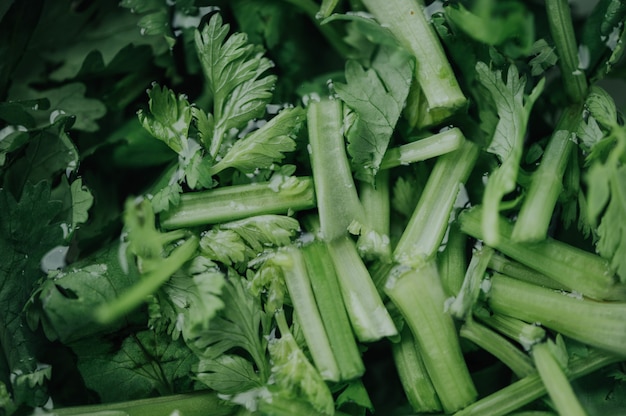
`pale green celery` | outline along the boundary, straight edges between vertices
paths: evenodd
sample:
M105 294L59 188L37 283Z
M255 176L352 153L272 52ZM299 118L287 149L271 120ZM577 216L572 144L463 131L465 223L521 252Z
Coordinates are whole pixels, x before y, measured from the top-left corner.
M292 305L298 317L304 337L315 365L324 380L337 381L341 379L338 365L328 338L312 288L310 278L307 272L304 257L300 249L294 246L289 246L280 251L274 258L275 263L281 267Z
M465 106L467 101L460 87L435 30L425 16L423 2L416 0L392 0L388 1L370 0L362 1L366 7L382 25L388 28L401 44L414 55L417 62L415 78L426 99L427 105L426 116L432 124L441 122Z
M284 183L266 182L219 187L213 190L185 193L181 195L180 204L161 214L160 219L161 228L167 229L184 228L218 223L240 219L255 215L288 213L294 211L309 209L315 207L315 197L312 179L308 177L287 177Z
M467 265L466 251L467 241L467 236L461 232L456 222L453 222L449 227L446 244L444 250L437 255L438 268L444 290L448 296L453 296L459 292L463 283Z
M592 346L603 349L622 356L626 356L626 302L600 302L588 299L573 297L569 294L533 285L500 275L492 276L490 290L487 301L490 308L496 313L513 317L528 322L537 322L546 327L561 333L566 336Z
M410 264L413 259L419 259L423 257L432 257L437 252L447 229L453 207L462 186L467 179L475 164L480 151L479 147L471 142L466 140L460 148L439 157L430 174L417 206L394 251L394 259L401 264Z
M89 415L100 416L152 416L160 414L167 415L173 414L194 415L209 414L213 416L226 416L236 414L238 407L220 398L217 392L211 391L203 391L194 393L155 397L150 398L116 403L111 403L53 409L50 413L44 413L50 416L85 416Z
M458 410L473 402L478 395L470 375L461 350L455 325L452 318L444 309L445 296L434 259L424 261L418 269L400 265L391 272L385 288L386 293L401 313L406 323L410 328L423 358L424 363L445 412L450 413Z
M501 416L508 415L520 408L530 403L546 394L546 389L538 373L536 373L530 375L503 388L494 393L483 398L468 406L464 409L456 413L455 416ZM608 365L624 359L601 351L591 350L586 357L576 357L570 360L567 377L572 380L591 373Z
M513 259L544 274L548 277L575 291L596 299L617 300L626 300L626 285L618 283L615 274L611 269L608 261L597 255L548 237L544 240L534 243L515 242L511 239L512 225L500 216L498 226L498 234L497 243L492 247ZM459 216L459 220L462 231L478 239L483 239L482 220L482 211L480 205L464 211Z
M532 355L539 375L558 413L562 415L573 416L586 416L586 413L578 400L570 383L563 369L557 360L550 348L548 342L543 342L534 346L532 350Z
M460 336L471 341L478 346L491 354L511 369L518 378L522 378L535 372L536 370L529 356L508 340L494 331L480 324L473 319L467 319L460 330Z
M540 241L546 238L548 234L548 229L553 216L555 206L563 190L564 175L572 152L572 148L576 146L574 142L575 134L581 121L582 113L582 104L576 104L565 109L546 147L538 167L531 175L531 182L514 226L511 237L514 241L533 242Z
M389 148L385 154L381 162L380 169L387 169L433 158L455 150L462 146L465 138L461 130L455 127L441 132L400 146Z
M494 253L494 250L485 246L473 253L472 258L465 274L464 280L461 288L449 305L448 312L454 317L460 319L465 319L471 314L483 288L483 281L490 259Z
M567 0L546 0L545 3L550 31L552 38L555 43L565 91L571 101L575 103L581 103L585 99L587 92L587 79L579 61L578 48L578 44L576 40L569 3Z
M322 237L326 242L346 235L350 226L355 222L362 224L364 216L363 208L359 199L346 152L346 147L343 135L342 105L340 100L323 99L322 101L311 101L307 108L307 120L309 136L309 148Z
M361 227L360 235L357 241L357 247L360 254L367 259L378 259L388 263L391 259L391 248L389 235L390 229L390 206L389 183L389 171L379 171L374 178L374 185L364 181L360 182L360 198L364 211L364 223Z
M544 329L537 325L528 323L512 317L500 314L493 314L489 311L483 310L478 310L474 316L493 329L511 339L516 341L526 350L530 350L534 344L544 341L546 334Z
M112 302L99 305L94 311L94 316L96 321L104 325L112 323L128 314L141 305L146 299L160 288L163 284L195 254L199 244L199 239L193 235L170 253L168 257L163 259L158 266L155 262L155 267L149 272L144 275L132 286L123 292Z
M404 391L413 410L417 413L430 413L442 411L442 407L436 392L428 374L422 358L422 354L414 340L409 327L405 326L402 331L399 342L392 343L392 352L395 366Z
M500 254L496 253L491 258L489 264L489 268L494 271L526 282L554 289L572 290L571 289L535 270L510 259Z
M397 329L384 305L371 277L358 252L354 241L347 236L343 236L327 243L328 247L338 278L344 303L354 331L358 339L363 342L371 342L387 337L397 335Z
M364 373L365 369L350 323L343 301L339 284L326 244L316 241L301 247L306 267L313 291L330 345L335 357L341 380L345 381L359 377Z

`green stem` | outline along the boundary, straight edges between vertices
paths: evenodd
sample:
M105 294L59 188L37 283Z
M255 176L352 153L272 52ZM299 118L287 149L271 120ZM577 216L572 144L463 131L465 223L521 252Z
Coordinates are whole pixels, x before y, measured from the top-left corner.
M510 316L528 322L539 322L543 326L554 330L583 343L607 350L622 356L626 356L626 302L599 302L587 299L579 299L560 292L540 287L500 275L492 276L488 300L489 307L496 313Z
M565 286L592 298L611 300L626 300L626 285L618 284L608 262L599 256L581 249L550 238L534 243L527 243L515 242L511 239L512 225L503 218L499 216L497 242L492 247L515 260L542 273ZM459 220L462 231L478 239L483 239L482 214L480 205L460 213Z
M385 287L386 293L401 313L411 330L423 357L423 361L444 409L448 413L456 411L468 405L476 399L477 393L462 353L454 322L451 316L444 311L445 296L434 260L430 258L418 268L399 266L392 271Z
M571 290L571 289L539 272L521 264L515 261L513 261L500 254L496 253L491 258L489 264L489 268L494 271L526 282L549 288L556 289Z
M384 305L371 277L357 250L355 243L349 237L345 236L328 243L329 250L338 278L343 299L354 331L358 339L363 342L371 342L386 337L397 335L397 329Z
M461 232L456 221L449 225L448 236L444 250L438 254L437 259L440 274L445 292L449 296L453 296L459 292L463 283L467 266L466 250L467 242L467 236Z
M419 139L407 144L402 145L388 149L381 162L380 169L388 169L433 158L455 150L462 146L465 139L464 134L456 127L425 138Z
M386 26L404 47L408 49L414 56L417 62L416 69L416 79L427 101L427 113L433 124L439 123L467 104L466 98L459 86L457 79L434 29L425 16L423 4L417 0L392 0L383 2L378 0L363 0L365 6L381 24Z
M213 391L202 392L156 397L124 402L62 408L52 410L51 416L78 416L82 415L107 416L151 416L159 414L172 414L176 413L188 416L199 416L209 414L216 416L228 416L236 413L237 407L219 398L217 393Z
M321 101L313 101L309 103L307 110L307 118L310 147L310 153L322 238L328 241L344 236L353 222L363 223L364 213L357 192L347 156L343 133L342 105L340 100L330 100L326 99Z
M484 247L474 253L466 272L463 283L460 290L456 295L453 301L449 306L449 313L454 317L460 319L465 319L472 311L480 295L483 281L491 257L494 253L494 250L488 247Z
M546 394L546 388L538 374L532 374L484 398L470 405L459 412L455 413L455 416L502 416L507 415L543 396ZM584 376L615 362L620 361L620 358L600 351L592 350L586 357L573 359L569 368L568 378L571 380Z
M557 201L563 190L563 180L574 143L574 136L581 121L582 113L582 106L577 104L569 107L562 114L555 131L552 135L545 150L538 168L531 176L531 183L512 232L512 240L517 241L540 241L546 238L549 227Z
M317 303L312 290L311 283L306 267L304 257L300 249L293 246L286 248L275 256L276 263L281 267L292 304L297 315L307 344L315 365L324 380L339 381L340 377L339 369L323 323Z
M409 327L405 326L401 334L400 341L392 344L392 353L396 369L405 393L411 406L416 413L429 413L442 411L442 407L436 392L423 361L422 354L414 340Z
M391 248L389 235L390 231L390 216L389 171L379 171L374 178L374 185L367 182L360 182L360 198L364 211L365 223L362 225L360 235L357 242L357 247L361 255L366 259L379 259L388 263L391 259Z
M537 370L542 381L559 414L571 416L586 416L586 413L579 402L567 377L556 358L550 349L548 342L544 342L533 346L532 354Z
M582 103L586 97L587 89L587 80L585 74L580 68L580 63L578 57L578 50L569 4L567 0L546 0L545 2L550 32L555 43L559 60L564 87L569 99L575 103Z
M160 216L161 226L165 229L185 228L218 223L246 218L252 216L266 214L280 214L312 208L316 205L312 179L307 177L289 177L286 185L274 186L273 182L256 183L221 187L213 190L186 193L182 194L179 204Z
M349 380L360 376L364 373L365 369L350 323L341 294L339 283L327 247L324 243L317 241L303 246L302 251L313 291L330 345L336 360L341 380Z
M516 376L520 378L530 375L536 371L529 356L505 338L494 331L480 324L472 319L467 319L460 330L460 336L471 341L478 346L491 354L511 369Z
M179 269L194 255L199 245L199 241L197 237L192 236L181 245L174 249L168 257L163 259L159 267L155 267L152 271L141 277L141 279L110 303L100 305L95 309L94 314L96 321L102 324L107 325L126 315L143 303L147 297L155 292Z
M527 323L512 317L500 314L494 314L490 311L480 310L475 313L475 317L493 329L507 337L517 342L526 350L530 350L534 344L544 341L546 334L544 329L537 325Z
M410 264L411 259L434 256L439 247L447 229L453 207L462 185L467 179L476 162L480 151L478 146L469 141L465 141L459 149L439 157L428 179L417 206L394 251L394 257L400 264Z

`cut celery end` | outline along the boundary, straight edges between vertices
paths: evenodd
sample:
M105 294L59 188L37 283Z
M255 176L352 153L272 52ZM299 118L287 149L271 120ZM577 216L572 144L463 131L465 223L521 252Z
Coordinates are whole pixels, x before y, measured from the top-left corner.
M461 409L474 401L478 395L470 375L462 353L453 318L444 311L445 296L434 260L428 260L417 269L404 266L399 266L392 270L385 286L385 292L398 308L411 330L423 357L423 361L444 409L448 413Z
M381 298L367 269L358 253L355 243L348 236L329 241L329 249L339 282L343 299L354 331L358 339L363 342L370 342L397 335L397 329L383 303Z

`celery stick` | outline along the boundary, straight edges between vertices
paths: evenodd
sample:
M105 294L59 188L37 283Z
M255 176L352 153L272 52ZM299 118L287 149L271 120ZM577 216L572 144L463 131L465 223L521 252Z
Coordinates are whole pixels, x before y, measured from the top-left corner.
M563 177L571 154L571 150L574 146L574 136L582 117L582 105L575 105L567 108L562 115L556 128L547 145L538 168L531 176L531 182L513 229L511 238L515 241L529 242L534 241L540 241L546 238L557 201L563 190Z
M465 141L459 149L439 157L428 179L427 183L416 208L395 249L394 254L395 259L401 264L410 263L411 259L434 256L438 249L445 234L453 207L461 186L466 180L474 166L480 151L478 146L469 141Z
M246 218L250 216L265 214L277 214L308 209L315 206L315 198L312 180L307 177L289 177L284 184L267 182L228 186L206 191L183 193L179 204L161 215L160 219L162 228L169 229L199 226Z
M322 237L327 241L344 236L353 222L362 223L364 214L357 192L347 156L343 134L341 100L326 100L309 102L307 114L309 137L309 148Z
M362 257L368 260L373 259L378 259L388 263L391 259L391 247L389 235L390 229L390 207L389 184L389 171L379 171L374 179L375 183L371 184L365 181L360 182L360 198L364 211L364 224L362 224L360 235L357 242L357 248Z
M461 288L449 305L449 313L454 317L460 319L464 319L471 314L473 308L480 295L484 276L490 259L494 252L490 247L484 247L474 253L466 272Z
M340 381L339 369L331 346L312 290L303 255L300 249L294 246L288 246L275 256L274 261L281 267L292 304L297 315L312 358L323 379L333 381Z
M461 232L456 221L449 226L448 236L444 250L438 254L437 259L440 275L444 289L447 295L452 296L458 293L462 286L464 279L467 265L466 258L466 250L467 236Z
M517 261L542 273L566 287L590 297L598 299L615 300L626 300L626 285L618 283L615 275L612 271L608 261L594 254L550 238L534 243L513 242L511 238L512 225L503 219L499 217L498 242L493 247ZM477 206L463 212L459 216L459 220L462 231L478 239L483 239L481 220L482 216L481 207Z
M582 407L576 396L572 387L563 369L552 352L547 341L542 343L537 344L533 347L532 354L537 370L545 387L559 414L571 416L586 416L586 412Z
M395 365L399 377L408 400L414 411L418 413L437 412L442 410L441 404L423 362L422 354L414 340L409 327L405 326L402 331L400 341L392 344L392 352Z
M465 139L464 134L456 127L419 140L395 147L389 148L385 154L380 165L380 169L387 169L429 159L455 150L462 146Z
M502 255L496 253L490 258L489 267L492 270L516 279L542 286L554 289L572 290L571 289L535 270L531 268L509 259Z
M599 302L587 299L579 299L560 292L540 287L500 275L492 276L488 302L489 306L494 312L513 317L528 322L538 322L544 326L583 343L615 353L622 356L626 356L626 302Z
M503 388L498 391L475 402L459 412L455 413L455 416L504 416L545 395L546 389L539 375L535 373L515 382L508 386ZM568 378L571 380L584 376L610 364L619 361L620 358L601 351L592 350L585 358L575 358L570 361Z
M444 409L447 413L457 411L476 400L477 393L462 354L455 326L452 317L444 311L445 295L438 274L435 262L431 258L416 269L400 265L392 271L385 287L386 293L398 308L412 332L423 357L423 361Z
M397 39L403 45L414 55L417 62L415 77L427 101L427 115L433 124L439 123L466 105L466 98L459 86L458 82L435 31L425 16L423 3L417 0L392 0L384 2L377 0L363 0L365 6L381 24L388 28Z
M526 350L530 350L534 344L544 341L546 333L542 327L524 322L520 320L509 316L498 314L494 314L485 310L480 310L474 315L480 320L488 326L509 338L516 341Z
M365 369L350 323L342 298L338 280L330 258L327 246L321 242L317 241L303 246L302 251L313 291L328 338L336 360L341 380L349 380L360 376L364 373Z
M494 331L480 324L473 319L467 319L460 330L460 336L471 341L497 358L510 368L517 377L521 378L534 373L536 370L529 356L505 338Z
M365 342L372 342L385 337L397 335L397 330L381 298L367 269L358 253L355 243L347 236L343 236L328 243L328 247L338 278L345 305L354 331L360 341Z

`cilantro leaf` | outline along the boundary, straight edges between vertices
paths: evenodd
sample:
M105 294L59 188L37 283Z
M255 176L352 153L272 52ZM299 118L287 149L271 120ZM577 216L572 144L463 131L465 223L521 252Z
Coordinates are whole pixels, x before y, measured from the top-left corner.
M514 65L509 66L505 81L500 70L491 71L485 63L479 62L476 66L477 76L482 86L486 88L494 104L498 119L490 144L487 150L497 155L501 162L500 167L489 176L483 199L484 208L483 215L483 227L485 234L485 241L490 244L497 240L497 222L502 198L508 193L515 189L518 170L522 155L527 122L534 102L542 91L544 84L543 80L536 85L528 96L524 96L525 79L519 76L517 69Z
M355 113L355 119L348 129L346 135L348 139L348 152L352 158L352 164L357 178L373 184L373 178L378 170L396 124L400 116L409 92L413 71L414 63L406 52L398 48L381 47L371 63L371 68L366 70L354 61L348 61L346 65L346 83L335 83L334 87L338 95Z
M78 358L78 367L88 387L96 392L104 403L148 397L190 391L192 387L190 378L191 370L198 360L189 349L185 348L182 340L172 340L169 336L149 330L144 330L128 336L119 345L99 339L92 339L77 343L72 346Z
M294 137L305 118L305 111L300 107L283 109L279 114L258 129L241 139L235 141L232 146L223 157L212 167L211 172L216 173L228 168L235 168L244 173L249 174L253 173L259 169L269 169L273 163L281 161L285 157L285 153L294 151L296 147Z
M199 58L205 75L208 81L207 86L211 92L213 104L211 131L202 131L204 144L213 158L217 156L225 135L232 129L242 129L250 120L262 115L265 111L265 107L271 98L276 79L274 75L262 75L272 67L272 63L260 54L261 50L247 42L247 36L242 33L234 33L228 37L229 25L223 23L220 14L214 14L207 25L200 31L196 32L195 40Z

